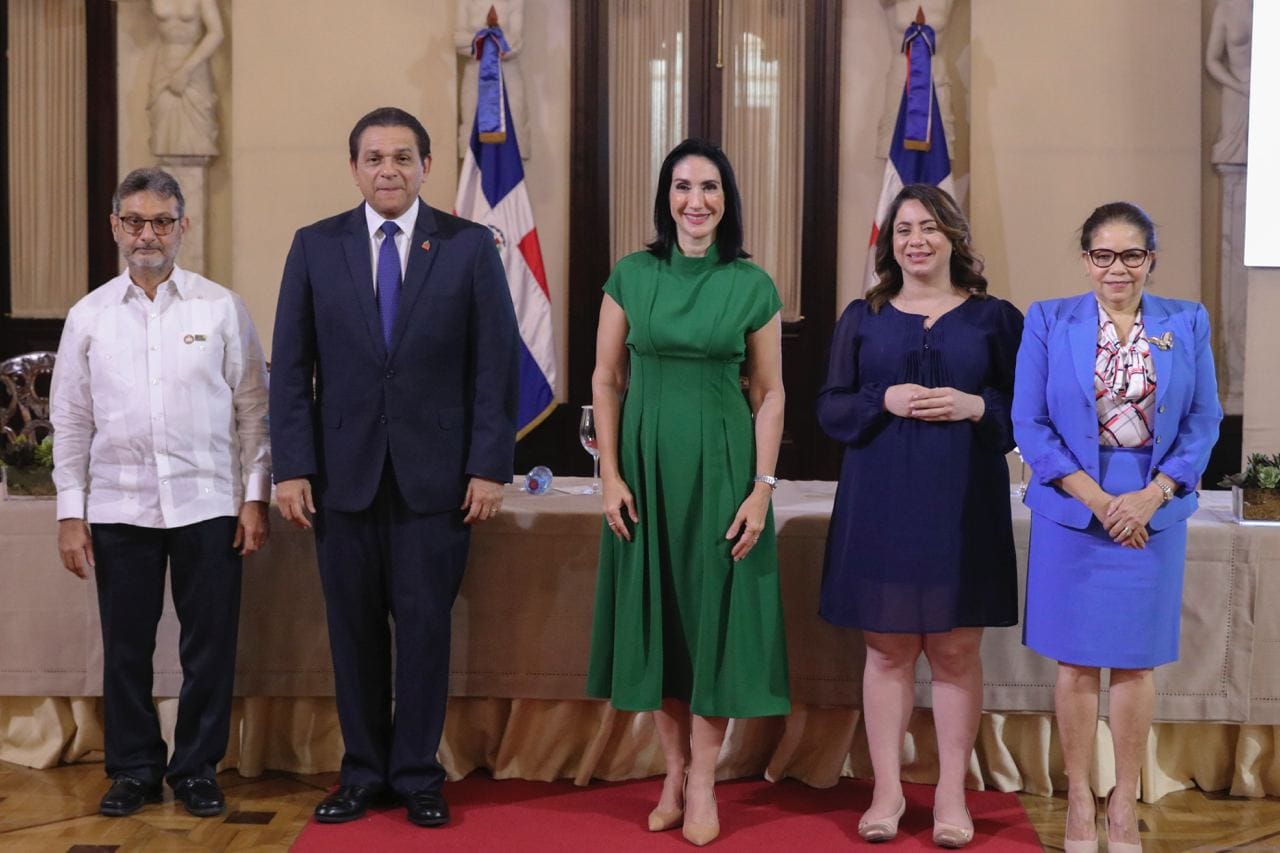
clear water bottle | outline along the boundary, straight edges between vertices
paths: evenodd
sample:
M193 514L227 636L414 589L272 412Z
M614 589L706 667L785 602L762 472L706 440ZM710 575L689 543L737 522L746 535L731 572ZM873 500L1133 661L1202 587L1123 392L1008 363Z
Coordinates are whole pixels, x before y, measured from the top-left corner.
M552 471L547 466L539 465L531 469L526 476L525 483L525 491L532 495L539 495L547 493L551 488L553 477Z

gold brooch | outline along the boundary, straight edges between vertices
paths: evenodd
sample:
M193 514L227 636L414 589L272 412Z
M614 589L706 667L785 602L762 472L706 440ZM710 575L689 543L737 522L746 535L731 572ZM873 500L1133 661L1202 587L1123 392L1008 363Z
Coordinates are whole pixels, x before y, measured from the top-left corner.
M1166 331L1159 337L1149 336L1145 339L1151 344L1162 350L1170 350L1173 346L1174 340L1172 331Z

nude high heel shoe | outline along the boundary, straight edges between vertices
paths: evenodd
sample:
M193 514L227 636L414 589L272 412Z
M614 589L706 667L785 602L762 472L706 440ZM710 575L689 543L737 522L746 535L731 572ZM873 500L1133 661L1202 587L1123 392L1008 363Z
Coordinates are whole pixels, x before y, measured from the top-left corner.
M681 808L670 810L660 810L655 808L648 816L648 831L653 832L664 832L674 828L682 823L685 809Z
M1106 810L1104 813L1104 828L1107 834L1107 848L1110 853L1142 853L1142 845L1140 840L1136 843L1115 841L1111 839L1110 835L1109 816L1109 805L1112 795L1115 791L1114 787L1106 799Z
M1064 853L1098 853L1099 849L1099 840L1096 827L1096 798L1095 801L1095 837L1092 839L1066 839L1064 829ZM1070 809L1068 806L1068 817L1070 813ZM1069 824L1069 816L1067 822Z
M710 843L719 835L720 827L717 814L716 820L706 823L694 823L686 820L683 824L682 831L683 837L692 844L700 847ZM715 802L713 789L712 797ZM687 775L685 783L687 789ZM686 794L686 807L687 805L687 792Z
M872 821L868 821L865 817L860 821L857 828L859 836L864 840L871 843L885 842L894 839L898 832L899 823L905 812L906 802L904 796L897 810L888 817Z
M663 810L656 808L648 815L648 831L653 832L662 832L670 830L681 824L683 820L684 811L683 804L681 807L671 810ZM687 785L687 773L683 784ZM682 801L684 794L684 786L682 786Z

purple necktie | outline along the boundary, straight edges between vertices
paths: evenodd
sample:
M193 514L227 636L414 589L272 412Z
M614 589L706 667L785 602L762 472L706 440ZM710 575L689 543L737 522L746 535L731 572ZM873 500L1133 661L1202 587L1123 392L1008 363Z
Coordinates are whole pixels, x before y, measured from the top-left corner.
M395 322L401 291L401 273L400 258L395 243L394 236L401 230L395 221L385 221L380 229L385 235L380 248L377 266L377 288L378 304L385 344L389 352L391 345L392 332Z

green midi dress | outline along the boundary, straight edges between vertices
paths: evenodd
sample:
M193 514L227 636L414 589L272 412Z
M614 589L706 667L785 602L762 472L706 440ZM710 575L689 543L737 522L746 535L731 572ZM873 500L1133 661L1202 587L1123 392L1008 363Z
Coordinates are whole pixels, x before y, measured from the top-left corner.
M786 714L790 711L787 662L772 509L756 545L742 561L734 563L726 533L756 474L753 420L738 380L747 334L764 326L782 306L772 281L761 268L743 259L720 265L714 247L705 258L686 257L675 250L666 262L644 251L620 260L603 289L627 314L630 377L620 419L619 471L634 495L638 516L631 543L618 540L603 522L587 692L625 711L658 709L664 697L685 700L699 716L749 717Z

